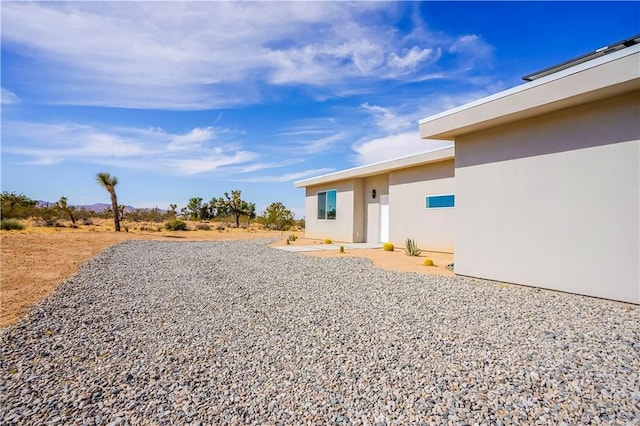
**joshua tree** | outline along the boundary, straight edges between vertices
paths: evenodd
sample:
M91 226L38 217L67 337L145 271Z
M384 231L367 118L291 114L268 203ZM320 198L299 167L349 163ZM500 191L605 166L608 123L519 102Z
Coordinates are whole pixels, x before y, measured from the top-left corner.
M169 204L169 213L172 218L176 218L177 212L177 204Z
M115 232L120 232L120 211L118 207L117 196L115 191L115 187L118 183L117 177L113 176L106 172L101 172L96 175L97 182L109 192L111 200L113 215L114 220Z
M59 201L58 200L55 204L56 209L57 208L67 215L68 215L71 221L74 226L76 224L76 220L74 215L73 212L75 210L73 206L68 206L66 197L62 196Z
M190 219L195 219L202 218L200 214L201 214L202 202L203 199L200 197L192 197L194 198L190 198L188 203L186 207L189 214Z
M223 193L226 200L222 200L222 205L224 205L225 209L235 216L236 227L239 227L239 219L241 215L246 215L250 219L255 218L255 203L249 203L241 199L241 190L231 190L231 197L228 192Z

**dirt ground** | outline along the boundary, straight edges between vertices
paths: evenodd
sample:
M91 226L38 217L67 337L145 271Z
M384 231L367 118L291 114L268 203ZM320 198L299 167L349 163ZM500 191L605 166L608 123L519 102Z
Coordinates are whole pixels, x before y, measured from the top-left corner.
M305 231L266 231L253 227L245 229L227 228L221 231L216 230L216 224L212 224L212 230L197 230L177 232L158 230L158 224L124 223L130 232L113 233L113 225L107 221L95 220L93 225L81 225L77 228L65 227L38 227L29 222L26 229L19 231L0 231L0 328L13 324L35 304L55 290L59 284L71 276L87 261L111 245L127 240L197 241L202 240L235 240L275 238L279 240L275 245L284 245L287 237L293 233L302 237ZM453 261L453 255L449 254L423 252L420 257L408 257L400 248L393 252L387 252L380 249L366 250L347 250L343 255L337 251L309 252L304 254L323 257L332 256L356 256L370 258L376 267L405 272L415 272L427 274L454 275L444 267ZM320 244L320 241L299 238L292 244L299 245ZM427 267L422 265L425 257L430 257L436 266Z
M378 268L392 270L402 272L413 272L427 274L448 276L452 276L455 274L446 268L447 265L453 263L453 254L447 253L431 252L423 251L418 257L407 256L402 248L396 247L393 252L385 251L381 249L345 249L344 255L337 250L323 251L304 252L305 255L321 257L336 257L340 256L349 257L364 257L372 260L373 264ZM321 240L317 240L302 238L298 238L292 245L300 246L321 244ZM433 262L434 266L423 266L425 258L430 258ZM280 246L286 244L286 238L275 243L270 246ZM340 244L338 241L332 244Z

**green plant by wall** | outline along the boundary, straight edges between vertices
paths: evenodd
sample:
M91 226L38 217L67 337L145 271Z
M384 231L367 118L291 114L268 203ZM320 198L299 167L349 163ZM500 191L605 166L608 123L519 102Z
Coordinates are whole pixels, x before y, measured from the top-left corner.
M344 254L345 252L344 246L340 246L339 251L339 253Z
M291 234L290 236L289 234L288 241L293 242L297 240L298 238L296 234Z
M394 251L395 248L393 243L388 242L383 244L383 250L386 251Z
M423 265L426 266L434 266L433 260L429 258L425 258L423 262Z
M24 225L14 219L3 219L1 222L1 229L4 230L20 230L24 229Z
M332 242L332 240L328 238L325 238L324 240L324 244L331 244Z
M174 219L165 223L165 227L167 230L176 231L184 231L188 230L186 222L180 219Z
M414 240L412 239L407 238L405 242L405 249L406 255L411 256L418 256L421 254L422 250L418 248L418 247Z

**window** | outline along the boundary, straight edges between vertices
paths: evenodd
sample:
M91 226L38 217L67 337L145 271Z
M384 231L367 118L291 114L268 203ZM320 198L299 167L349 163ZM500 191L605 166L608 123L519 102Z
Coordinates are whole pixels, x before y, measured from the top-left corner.
M336 206L337 190L328 190L330 191L320 192L317 194L318 198L318 219L336 219Z
M429 209L434 208L449 208L454 207L455 203L455 197L453 194L443 195L425 196L425 208Z

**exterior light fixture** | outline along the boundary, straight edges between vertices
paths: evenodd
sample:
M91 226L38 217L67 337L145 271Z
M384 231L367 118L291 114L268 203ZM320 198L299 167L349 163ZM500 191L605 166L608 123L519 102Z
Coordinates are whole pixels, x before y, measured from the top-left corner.
M372 192L372 198L375 199L376 197L376 189L373 189Z

